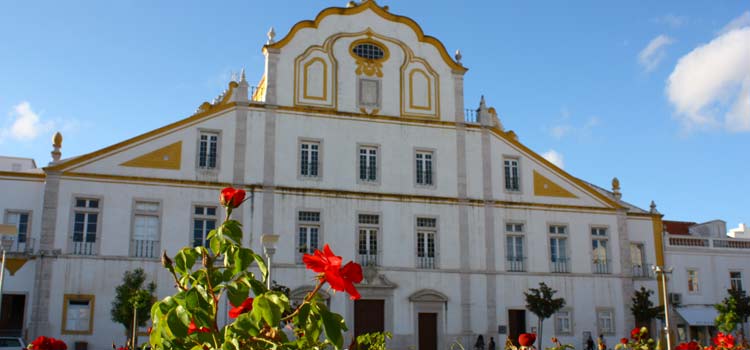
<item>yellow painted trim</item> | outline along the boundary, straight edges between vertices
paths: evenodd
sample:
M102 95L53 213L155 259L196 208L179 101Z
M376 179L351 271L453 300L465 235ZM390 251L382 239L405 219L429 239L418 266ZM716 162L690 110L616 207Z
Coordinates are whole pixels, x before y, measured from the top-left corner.
M95 295L81 294L65 294L63 302L63 308L61 328L61 334L80 335L88 335L93 334L94 319L95 311ZM88 331L70 331L66 329L67 325L67 314L68 302L71 300L88 300L90 307L89 323L89 327Z
M537 196L559 197L566 198L579 198L569 191L534 170L533 175L534 195Z
M430 118L410 116L397 116L375 115L364 113L338 111L329 109L310 106L278 106L277 110L300 113L304 113L309 117L317 117L356 120L368 122L399 124L422 124L418 126L428 127L455 128L456 123L447 121L437 120L434 118ZM479 126L471 126L467 125L467 129L474 128L478 130ZM313 113L318 115L309 115Z
M10 258L10 257L6 259L5 269L9 272L11 276L14 276L17 271L22 268L29 259L30 258Z
M264 100L267 83L266 80L266 75L264 74L261 78L255 90L251 99L252 101L256 101L260 102Z
M454 70L460 73L464 73L469 70L452 59L442 43L434 37L425 35L420 26L412 19L408 17L391 14L379 6L373 1L364 1L353 7L345 8L332 7L325 9L318 14L314 20L303 20L294 25L286 36L277 42L269 45L264 45L264 51L270 49L280 49L284 47L293 39L297 32L305 28L317 29L320 23L327 17L333 15L355 15L369 9L382 18L394 22L406 25L414 31L417 37L418 41L433 45L437 50L446 64Z
M34 181L43 182L46 177L46 173L26 173L20 172L4 171L0 171L0 178L4 178L6 177L13 178L17 178L22 181Z
M103 180L114 183L137 184L147 184L152 183L158 185L167 185L172 186L179 185L179 187L198 187L219 188L231 186L233 185L231 183L185 180L165 178L143 177L119 175L90 173L68 172L63 172L62 178L66 180L78 180L82 181Z
M432 111L432 81L426 72L418 68L414 68L409 73L409 108L414 109ZM414 75L418 73L422 75L426 79L427 93L427 106L418 106L414 104Z
M182 140L174 143L124 162L119 166L158 169L177 170L181 169L181 162Z
M407 46L406 50L408 55L408 59L401 68L401 102L400 111L402 116L408 116L422 118L431 118L440 119L440 77L424 59L418 57L414 57L414 53ZM434 81L435 95L435 105L434 110L427 113L413 112L407 111L405 99L413 100L410 95L408 98L403 94L406 90L405 73L411 63L417 63L422 65L427 71L427 77L432 76L432 81ZM409 89L411 94L412 85L409 81Z
M663 228L662 216L658 214L652 214L652 226L655 255L656 265L664 267L665 262L664 255ZM663 296L662 284L660 280L657 279L658 293L658 298L660 305L664 305L666 301Z
M311 46L294 60L294 105L309 105L319 107L337 109L337 62L330 52L330 48L321 46ZM302 62L316 51L326 55L332 66L331 70L331 102L328 101L328 95L323 96L327 98L325 99L323 104L303 100L307 94L306 91L299 92L301 86L303 91L307 88L306 83L306 77L300 77L300 69L303 75L305 74L304 70ZM326 71L325 81L326 86L325 94L327 94L328 90L327 86L329 78ZM312 59L318 59L326 63L324 58L316 57ZM301 94L303 97L299 98Z
M328 98L328 70L327 63L323 59L319 57L315 57L310 60L303 65L303 98L305 99L318 100L327 102ZM308 70L311 65L316 62L320 62L323 66L323 96L312 96L308 94Z

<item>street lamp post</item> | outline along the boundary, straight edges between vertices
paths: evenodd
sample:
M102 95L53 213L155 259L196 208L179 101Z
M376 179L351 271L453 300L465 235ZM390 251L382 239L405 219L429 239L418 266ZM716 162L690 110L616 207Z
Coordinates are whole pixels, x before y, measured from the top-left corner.
M668 299L667 286L666 279L667 281L666 275L671 273L673 269L671 268L665 268L661 266L656 265L652 265L652 270L661 276L662 291L664 303L665 325L664 330L666 334L667 349L672 350L670 327L669 305L670 301Z
M276 249L276 244L279 239L279 235L275 234L263 234L261 237L261 242L263 246L263 252L266 257L267 261L267 282L266 280L267 287L270 291L271 285L272 257L275 253Z
M8 224L2 224L0 227L0 243L2 247L2 260L0 263L0 315L2 315L2 301L3 289L4 275L6 260L6 251L10 250L17 234L17 229L16 225Z

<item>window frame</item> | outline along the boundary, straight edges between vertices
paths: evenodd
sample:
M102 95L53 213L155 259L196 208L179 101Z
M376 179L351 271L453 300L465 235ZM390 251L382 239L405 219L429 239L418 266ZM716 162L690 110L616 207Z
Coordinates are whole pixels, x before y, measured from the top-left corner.
M5 209L3 219L4 224L10 224L10 217L13 215L18 215L20 220L20 215L27 215L26 230L24 240L24 242L20 242L18 238L19 236L19 223L15 223L17 231L16 235L14 238L14 244L17 248L20 243L22 243L28 246L30 241L31 241L33 217L33 211L26 209Z
M415 261L414 267L418 269L433 270L439 269L439 247L440 249L439 240L439 227L440 225L438 216L432 215L414 215L414 243L415 249L414 253ZM433 235L433 267L421 267L419 261L419 233L422 232ZM434 220L435 227L419 226L419 219L425 219ZM428 255L428 244L425 236L424 248L425 255ZM429 256L425 256L424 258L429 258Z
M686 271L686 282L687 284L686 289L688 294L699 295L701 291L700 282L700 276L699 269L691 267L687 267L685 271ZM690 288L694 286L691 282L691 272L693 272L695 277L695 284L693 290Z
M63 307L61 327L61 334L68 335L89 335L93 334L95 310L95 295L85 294L64 294L63 299ZM67 320L68 306L71 301L89 301L89 325L87 330L67 330Z
M79 194L75 193L71 195L71 204L69 212L69 216L70 220L69 225L69 235L67 240L68 244L68 252L73 255L98 256L100 252L100 246L102 238L102 228L104 211L103 202L103 197L89 194ZM96 213L97 217L95 237L95 241L92 248L93 250L93 254L86 255L82 254L75 254L75 243L74 239L75 235L75 215L80 212L86 214ZM80 208L76 206L78 200L85 200L87 201L94 200L98 201L97 208L89 208L88 206L84 208ZM84 233L82 243L85 243L86 236Z
M319 181L323 179L323 140L315 138L300 137L298 139L296 153L297 151L297 176L298 180L314 180ZM302 175L302 144L317 144L318 147L317 152L317 175ZM308 163L308 167L310 167L310 163Z
M356 155L356 178L358 184L369 185L380 185L382 176L382 166L381 168L382 150L380 144L364 143L357 143L355 155ZM375 157L375 179L373 180L362 179L360 153L362 148L368 148L376 150ZM368 152L367 157L367 163L370 164L370 155Z
M221 168L222 141L223 139L222 130L218 129L198 128L197 131L196 146L195 167L199 172L208 173L217 173ZM214 134L217 136L216 157L216 164L214 168L200 166L200 159L201 137L204 134ZM208 155L209 153L207 149L207 164L208 162Z
M526 272L527 270L526 262L527 254L526 231L526 223L518 221L506 221L504 224L505 248L504 250L506 267L506 271L513 272ZM511 257L508 253L508 238L515 239L513 240L520 238L521 242L521 253L520 257L514 254L515 260L511 260ZM511 270L507 265L519 260L516 259L520 258L521 270ZM514 229L508 230L510 225ZM514 247L512 252L517 253ZM516 230L519 226L521 230Z
M610 230L608 225L590 225L589 228L590 237L592 245L590 250L591 264L592 273L599 274L613 274L613 261L611 255L612 253L610 247L611 240L610 239ZM598 241L597 245L601 245L602 242L605 242L604 251L604 265L606 271L602 272L596 270L595 265L598 260L593 247L594 241ZM604 230L604 235L595 235L594 230Z
M361 229L376 229L376 240L377 248L375 256L376 264L374 265L379 266L382 258L383 244L383 233L382 229L383 225L383 216L381 212L363 211L357 211L355 214L355 219L356 227L354 243L355 247L355 255L357 258L357 262L364 267L366 265L359 261L361 256L359 248L360 239L359 235ZM378 224L364 224L360 223L360 215L373 215L378 216ZM371 247L368 246L368 253L371 251ZM368 256L372 256L372 254L366 254ZM368 240L369 242L369 235Z
M612 335L616 333L616 325L615 312L613 308L604 307L602 308L596 308L596 321L598 330L602 334L608 335ZM602 313L608 313L610 317L611 328L607 330L604 329L601 316Z
M738 269L733 269L729 270L729 284L730 288L734 287L735 281L739 284L739 290L744 291L743 280L743 271ZM733 275L734 273L738 273L740 278L736 278L732 277L732 273Z
M502 181L501 185L506 193L518 194L522 193L522 185L521 176L522 178L521 169L521 158L518 156L504 155L502 158L502 168L501 166ZM507 178L505 169L506 169L505 161L515 161L516 165L517 179L517 183L516 181L517 188L509 188L507 185L509 180Z
M294 251L296 264L303 264L302 257L305 253L299 252L300 244L299 233L301 227L312 227L317 226L318 230L317 243L316 249L322 249L322 242L324 242L323 235L323 210L319 208L298 208L295 212L295 227L294 236L295 242ZM300 220L300 212L318 212L318 222L313 221ZM309 241L310 235L308 229L306 240Z
M555 334L558 335L573 335L574 330L573 317L573 308L563 308L557 312L553 315ZM561 322L559 322L560 316L558 316L563 313L567 313L568 329L566 330L561 329Z
M550 273L572 273L570 238L570 225L565 223L553 222L549 222L546 226L548 247L547 251L548 257L548 261L550 265ZM561 259L564 259L565 272L555 272L552 267L553 263L561 263L558 261L552 261L552 239L565 240L564 255ZM557 232L550 232L552 227L564 227L564 233L559 233L558 230L554 230ZM560 254L559 241L557 244L557 259L560 260Z
M130 234L129 257L147 259L156 259L160 258L161 239L163 232L163 204L160 199L146 198L133 198L131 208L131 225ZM154 256L135 256L136 251L135 246L136 216L140 216L147 216L156 217L158 221L158 227L157 238L155 241ZM151 203L159 205L157 211L145 211L137 209L138 203Z
M216 230L220 224L220 211L221 207L213 203L201 202L192 202L190 208L191 208L190 223L190 230L188 239L188 243L191 247L195 248L194 244L195 226L195 220L210 220L212 217L215 221L214 226ZM215 215L212 216L207 214L200 215L195 213L196 207L201 207L206 208L211 207L215 208ZM203 247L209 247L209 242L206 238L210 232L205 230L205 221L204 224L204 228ZM205 214L205 208L204 211Z
M437 175L436 166L437 165L436 158L436 149L432 148L415 147L413 153L413 178L414 186L418 188L423 188L432 189L436 188L437 184L436 173ZM430 160L431 166L430 177L431 175L431 183L427 184L418 182L418 177L419 175L417 163L418 162L417 157L418 154L430 154L431 158ZM426 160L422 159L423 169L425 168Z
M382 87L382 79L369 77L364 77L358 76L356 82L356 90L357 106L360 110L360 111L368 109L382 109L383 90ZM374 104L363 103L363 84L364 80L365 81L375 82L377 86L377 102Z

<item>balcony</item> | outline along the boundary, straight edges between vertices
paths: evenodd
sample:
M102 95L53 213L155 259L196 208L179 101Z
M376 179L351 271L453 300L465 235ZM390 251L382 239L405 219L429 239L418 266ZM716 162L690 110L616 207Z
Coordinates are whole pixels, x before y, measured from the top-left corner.
M667 238L667 247L686 247L709 248L739 250L750 250L750 240L746 239L716 238L706 238L689 236L673 235L669 235Z
M526 270L525 261L526 257L507 257L505 265L506 271L513 272L525 272Z
M95 248L95 242L86 242L74 241L73 244L72 255L85 255L89 256L96 255Z
M475 109L465 109L465 118L464 118L466 123L478 123L477 112Z
M357 261L360 265L365 266L379 266L379 260L377 254L359 254L357 257Z
M651 265L646 263L643 263L639 264L633 264L632 267L632 276L635 278L648 278L648 279L652 278L652 272L650 266Z
M433 184L433 172L431 171L417 171L416 174L416 183L421 186L432 186Z
M608 259L596 259L592 261L592 273L597 274L610 274L611 272L610 264L610 260Z
M552 273L570 273L569 260L568 258L558 258L555 260L550 262L550 269Z
M22 242L18 242L17 237L13 241L12 245L10 247L6 252L10 254L32 254L34 251L36 243L36 239L32 238L27 238Z
M131 252L133 257L150 258L157 258L159 253L159 240L132 240L132 248Z
M417 257L417 268L424 269L435 269L436 264L435 263L435 258L433 257Z

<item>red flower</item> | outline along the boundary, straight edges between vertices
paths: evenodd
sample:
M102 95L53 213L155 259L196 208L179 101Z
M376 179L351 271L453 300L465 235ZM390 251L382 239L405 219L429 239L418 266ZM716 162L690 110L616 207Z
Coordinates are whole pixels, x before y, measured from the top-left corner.
M328 282L332 289L338 291L344 291L350 294L350 299L355 300L360 298L360 294L355 288L354 283L359 283L363 280L362 270L360 265L351 261L341 268L342 258L335 255L331 250L328 244L325 244L322 252L316 249L313 255L307 254L303 255L303 260L307 268L315 272L323 274L322 279Z
M52 349L55 350L67 350L67 345L64 341L57 339L53 339Z
M35 350L67 350L67 346L64 341L49 337L40 336L31 343L31 348Z
M232 303L233 308L229 310L228 315L233 318L236 318L242 314L248 312L252 311L253 298L248 298L244 301L243 301L241 305L235 307Z
M123 347L118 347L117 350L131 350L126 346L121 346Z
M674 349L677 350L699 350L700 348L698 343L694 341L692 341L688 343L681 343Z
M206 327L198 327L192 319L191 322L189 326L188 327L188 335L189 335L196 332L201 333L209 333L210 331L210 329Z
M624 345L628 344L628 339L626 338L621 338L620 343Z
M641 330L642 329L638 327L631 329L630 335L631 339L635 339L636 340L640 339Z
M559 342L558 338L554 337L551 338L552 343L557 343Z
M239 207L245 199L246 192L244 190L228 187L221 190L220 197L220 201L221 205L231 209Z
M714 344L718 347L730 348L734 347L735 342L735 338L730 334L725 334L721 332L719 332L713 339Z
M521 333L523 334L519 335L518 341L521 346L528 347L533 345L536 339L536 334L532 333Z

